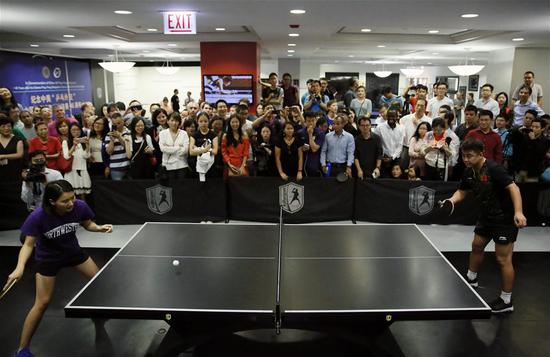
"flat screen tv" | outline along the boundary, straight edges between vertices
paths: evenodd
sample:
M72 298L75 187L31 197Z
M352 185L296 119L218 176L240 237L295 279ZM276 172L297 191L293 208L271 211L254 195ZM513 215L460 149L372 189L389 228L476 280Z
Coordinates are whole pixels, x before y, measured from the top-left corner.
M252 105L253 101L253 75L249 74L240 75L232 74L220 74L216 75L203 75L203 91L205 101L213 104L220 99L224 100L229 104L237 104L241 99L245 98L249 100Z

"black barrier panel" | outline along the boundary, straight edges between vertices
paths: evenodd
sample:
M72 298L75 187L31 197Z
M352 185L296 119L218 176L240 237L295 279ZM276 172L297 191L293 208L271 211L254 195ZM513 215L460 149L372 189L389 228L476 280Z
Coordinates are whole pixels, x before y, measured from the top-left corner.
M148 221L155 222L184 222L221 221L226 219L226 195L225 185L222 179L208 179L204 184L195 179L185 179L171 182L165 186L154 180L100 181L94 183L93 192L93 205L99 222L121 224L141 224Z
M21 199L21 190L22 182L7 182L0 184L0 230L4 230L19 229L29 213L27 210L26 205Z
M523 211L527 219L528 226L539 226L543 224L547 227L550 223L550 184L538 183L518 183L522 197Z
M455 207L454 213L450 216L445 212L438 209L437 202L450 197L457 189L459 183L453 182L423 181L414 181L383 179L371 180L358 180L356 189L355 214L357 220L384 223L448 224L457 224L470 225L475 224L478 212L474 200L466 200Z
M278 178L256 178L236 177L227 180L228 187L229 215L230 219L255 221L278 222L279 218L279 203L283 204L288 212L285 212L284 219L286 223L298 223L349 220L353 219L354 179L341 183L332 178L307 178L300 182L285 182Z

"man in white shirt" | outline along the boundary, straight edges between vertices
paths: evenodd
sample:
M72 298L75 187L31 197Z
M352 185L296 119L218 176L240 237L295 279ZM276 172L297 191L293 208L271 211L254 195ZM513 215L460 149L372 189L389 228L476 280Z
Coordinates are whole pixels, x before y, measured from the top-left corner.
M403 147L404 133L403 128L397 122L398 113L394 110L389 110L386 115L386 122L379 125L375 128L374 132L381 137L383 153L382 164L382 177L390 177L393 164L399 163L399 161Z
M481 98L476 100L473 105L479 109L483 109L492 111L494 117L496 118L500 112L499 104L496 100L492 98L492 95L494 88L491 84L484 84L481 88Z
M432 118L438 117L439 109L442 105L448 105L451 109L453 106L453 100L446 96L448 88L447 83L438 83L436 87L436 96L429 100L427 110L428 114L426 114Z
M532 88L532 90L530 95L529 100L537 105L542 108L543 106L543 90L541 85L533 82L535 77L534 72L530 71L526 71L524 74L524 81L521 85L517 86L512 95L513 101L518 101L520 98L520 91L522 87L526 85Z
M417 99L415 108L414 113L407 115L402 117L399 122L402 128L404 133L403 140L403 149L401 155L401 166L403 170L407 169L409 165L409 155L408 151L409 147L409 142L411 138L414 134L418 125L422 122L426 122L431 124L432 120L430 117L426 116L425 112L427 101L424 99Z

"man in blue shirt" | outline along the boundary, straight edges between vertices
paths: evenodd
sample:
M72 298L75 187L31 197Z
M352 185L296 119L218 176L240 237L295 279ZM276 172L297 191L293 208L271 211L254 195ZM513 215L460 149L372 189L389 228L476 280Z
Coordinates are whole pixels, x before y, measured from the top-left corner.
M352 177L352 172L351 168L354 162L354 158L355 144L353 136L349 133L343 130L344 121L341 115L338 115L334 120L333 127L333 131L327 134L321 150L321 164L323 173L328 174L327 164L330 163L331 168L330 172L330 176L333 177L337 176L340 172L345 172L348 177Z
M532 92L532 88L525 85L519 89L519 100L515 103L513 111L514 115L513 127L521 127L523 124L523 118L525 114L528 110L535 110L539 116L544 115L544 111L535 103L530 100L530 96Z
M303 107L304 111L308 111L316 113L319 112L325 113L327 110L327 103L329 100L327 96L320 93L321 89L320 80L313 80L311 87L312 91L309 97L305 98L305 103L303 97Z

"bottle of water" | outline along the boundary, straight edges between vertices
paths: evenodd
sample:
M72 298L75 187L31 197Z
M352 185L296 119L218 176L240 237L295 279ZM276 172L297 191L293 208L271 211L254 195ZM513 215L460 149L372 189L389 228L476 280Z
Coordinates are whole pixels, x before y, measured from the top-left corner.
M331 175L331 164L329 161L326 165L327 170L326 173L326 177L330 177Z

